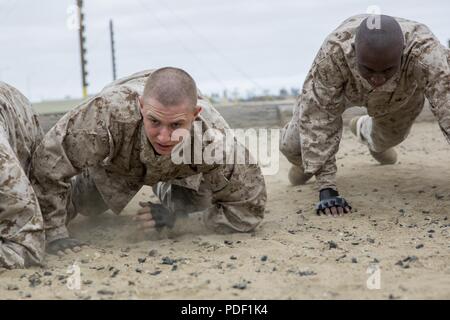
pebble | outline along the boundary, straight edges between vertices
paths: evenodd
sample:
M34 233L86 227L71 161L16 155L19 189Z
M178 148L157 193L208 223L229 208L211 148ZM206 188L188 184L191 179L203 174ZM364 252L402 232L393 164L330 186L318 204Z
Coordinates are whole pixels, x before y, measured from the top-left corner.
M346 257L346 254L345 254L341 256L337 258L336 257L336 261L339 261Z
M248 282L244 280L245 281L240 282L236 284L234 284L232 288L236 289L243 290L247 288L247 284L250 282Z
M339 246L337 246L336 242L335 242L331 240L332 241L328 241L329 249L335 249Z
M299 271L298 274L300 276L308 276L317 275L317 273L313 271Z
M29 284L30 282L30 287L35 287L41 284L41 280L40 277L42 277L38 274L36 273L32 275L28 278Z
M117 276L120 271L119 269L115 269L112 273L110 277L113 278Z
M435 198L438 200L440 200L444 198L444 196L439 194L435 194Z
M165 256L167 257L162 258L162 260L161 264L172 265L176 263L178 261L174 259L170 259L172 258Z
M17 285L14 285L10 284L7 286L7 290L10 291L15 291L19 289Z
M402 268L406 269L410 268L410 264L413 262L417 261L419 259L415 256L409 256L402 260L399 260L395 265L401 266Z
M99 294L102 295L114 295L114 291L112 291L103 289L96 292Z

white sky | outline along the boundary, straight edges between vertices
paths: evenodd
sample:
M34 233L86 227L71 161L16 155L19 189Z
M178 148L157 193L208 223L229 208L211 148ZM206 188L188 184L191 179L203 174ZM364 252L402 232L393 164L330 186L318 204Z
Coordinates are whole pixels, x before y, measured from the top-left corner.
M382 13L414 20L426 23L445 45L450 37L450 0L369 1L361 0L319 1L277 0L85 0L89 93L95 93L112 80L108 21L113 18L115 26L118 76L124 76L140 70L171 65L183 68L193 75L202 91L208 93L238 89L245 94L248 90L260 91L265 88L275 91L282 87L300 87L316 53L325 37L345 19L351 15L365 13L370 5L378 6ZM67 27L70 16L68 9L76 0L0 0L0 80L14 85L33 101L81 96L81 79L78 32Z

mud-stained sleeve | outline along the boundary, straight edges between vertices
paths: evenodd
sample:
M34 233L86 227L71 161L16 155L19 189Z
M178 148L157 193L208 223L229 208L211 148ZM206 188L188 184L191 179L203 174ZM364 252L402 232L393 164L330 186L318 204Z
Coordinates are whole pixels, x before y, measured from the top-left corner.
M343 93L344 80L339 65L333 56L320 51L305 82L299 102L300 107L299 118L299 127L303 165L306 173L315 174L320 188L335 188L335 176L337 171L335 157L338 150L340 141L342 134L342 114L345 109Z
M423 49L421 56L419 58L419 64L426 79L425 95L429 101L431 109L436 118L443 133L449 143L450 143L450 51L440 44L438 40L434 40L429 42Z
M109 156L113 147L111 132L108 127L108 114L100 96L89 101L73 110L60 119L57 123L45 136L33 155L32 166L33 183L41 208L44 220L47 242L69 236L65 225L67 213L66 208L70 190L69 179L80 173L83 168L96 166Z
M0 267L8 268L22 268L34 265L39 265L43 257L45 243L45 239L43 221L39 205L29 180L13 150L10 145L2 128L0 128Z
M203 175L206 182L210 185L212 193L212 202L213 206L206 210L204 217L205 223L208 227L218 232L248 232L253 230L259 225L263 218L267 196L265 182L259 166L255 164L237 164L235 165L225 165Z

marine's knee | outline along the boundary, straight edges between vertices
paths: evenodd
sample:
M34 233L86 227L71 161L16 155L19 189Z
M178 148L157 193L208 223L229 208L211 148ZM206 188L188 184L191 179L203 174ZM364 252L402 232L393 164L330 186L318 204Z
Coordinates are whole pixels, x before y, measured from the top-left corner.
M298 131L291 125L293 124L289 124L284 128L283 128L280 136L279 147L279 151L292 163L296 165L301 165L302 159L301 152L301 148L300 137Z
M398 145L404 141L408 135L409 130L387 130L382 133L373 134L371 138L372 142L372 146L371 147L372 151L378 152L382 152L387 150Z
M294 150L287 148L283 148L283 150L280 146L280 151L287 159L290 163L296 166L302 166L302 155L300 149L296 150Z

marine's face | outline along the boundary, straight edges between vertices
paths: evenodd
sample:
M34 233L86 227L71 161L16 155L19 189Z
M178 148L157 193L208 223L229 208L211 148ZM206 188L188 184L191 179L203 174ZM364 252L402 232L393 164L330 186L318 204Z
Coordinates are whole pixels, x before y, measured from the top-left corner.
M364 44L357 44L355 47L356 57L358 70L362 77L368 81L374 88L381 86L394 76L400 68L401 64L402 51L397 48L390 48L382 51L378 50L373 50L369 48Z
M157 100L150 97L145 99L140 96L140 108L143 120L146 136L156 152L161 155L170 155L172 149L182 140L178 139L172 139L173 132L178 129L183 129L190 131L194 121L200 112L202 107L192 106L187 103L183 103L179 105L169 106L165 106L158 102Z

